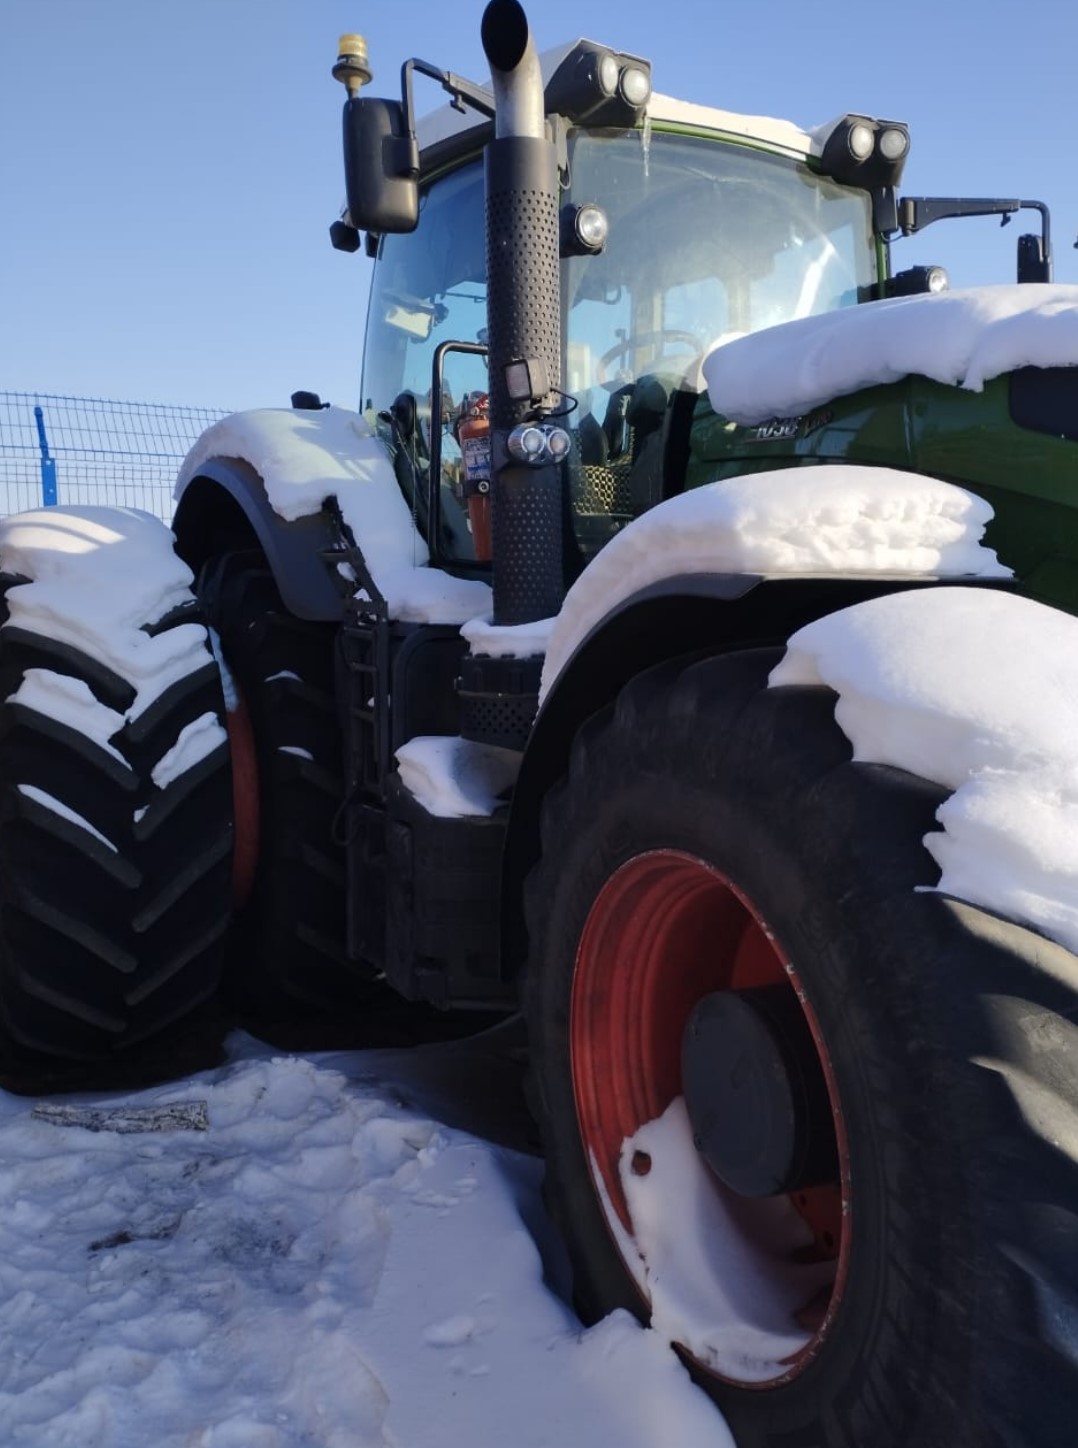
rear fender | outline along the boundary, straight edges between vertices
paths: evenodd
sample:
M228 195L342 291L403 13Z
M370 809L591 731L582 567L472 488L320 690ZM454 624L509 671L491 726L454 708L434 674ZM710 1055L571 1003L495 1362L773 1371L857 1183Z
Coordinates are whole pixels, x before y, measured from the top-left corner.
M524 883L540 854L540 815L544 796L568 771L573 738L586 720L610 704L632 677L665 660L783 644L794 631L812 620L873 597L914 587L932 586L945 580L889 576L781 578L739 574L700 574L669 578L642 590L611 610L582 641L550 687L528 741L511 806L503 865L501 970L511 977L521 972L528 952L522 905Z

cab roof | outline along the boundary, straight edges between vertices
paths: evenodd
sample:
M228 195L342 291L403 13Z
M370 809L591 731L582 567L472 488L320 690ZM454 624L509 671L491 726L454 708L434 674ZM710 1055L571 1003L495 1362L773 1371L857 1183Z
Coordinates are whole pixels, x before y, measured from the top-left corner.
M654 91L646 107L646 119L654 123L691 127L728 134L798 157L819 156L831 125L807 131L789 121L767 117L746 115L681 100ZM420 120L417 126L417 138L421 152L468 131L481 129L484 123L473 110L461 111L446 103ZM577 40L541 53L539 59L544 85L548 82L562 60L579 44L596 45L592 41ZM482 88L493 99L489 84Z

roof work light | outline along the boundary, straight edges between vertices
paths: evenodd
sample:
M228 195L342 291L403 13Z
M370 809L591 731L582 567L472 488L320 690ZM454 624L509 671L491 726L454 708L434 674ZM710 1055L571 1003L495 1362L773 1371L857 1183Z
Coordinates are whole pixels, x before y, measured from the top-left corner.
M637 57L613 52L586 41L580 41L559 65L546 87L545 98L547 112L561 114L571 121L595 125L632 126L641 118L652 91L650 64Z
M821 157L821 170L842 184L859 186L869 189L897 186L910 148L909 129L904 123L878 120L866 116L849 114L837 122L831 130L824 145Z

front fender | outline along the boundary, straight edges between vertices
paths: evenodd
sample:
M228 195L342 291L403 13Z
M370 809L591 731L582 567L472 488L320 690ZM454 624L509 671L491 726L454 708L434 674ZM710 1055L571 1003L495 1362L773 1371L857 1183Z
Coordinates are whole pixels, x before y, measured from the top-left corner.
M336 546L337 538L328 517L320 511L287 522L271 507L262 478L251 464L237 457L220 457L201 462L196 473L177 490L178 501L172 525L180 554L196 574L207 559L225 550L256 542L266 557L286 607L297 617L314 621L340 621L347 593L321 555Z

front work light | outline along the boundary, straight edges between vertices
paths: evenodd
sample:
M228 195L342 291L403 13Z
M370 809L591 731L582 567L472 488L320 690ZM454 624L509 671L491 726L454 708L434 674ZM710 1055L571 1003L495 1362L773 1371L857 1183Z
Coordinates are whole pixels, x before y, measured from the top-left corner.
M609 222L605 211L597 203L584 203L578 207L568 206L563 209L560 222L560 253L561 257L572 256L597 255L605 246L609 232Z
M892 297L942 293L949 289L950 283L948 273L943 267L935 265L913 267L898 273L886 281L885 288L887 296Z
M637 57L613 52L587 41L579 41L560 63L546 87L545 108L548 114L557 113L576 124L632 127L641 119L652 91L650 64Z

